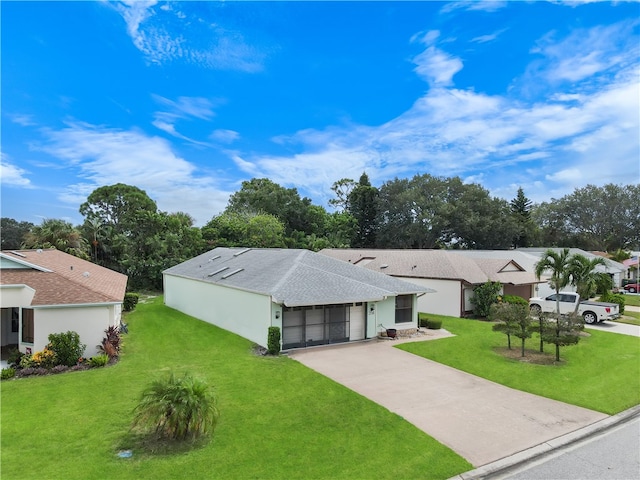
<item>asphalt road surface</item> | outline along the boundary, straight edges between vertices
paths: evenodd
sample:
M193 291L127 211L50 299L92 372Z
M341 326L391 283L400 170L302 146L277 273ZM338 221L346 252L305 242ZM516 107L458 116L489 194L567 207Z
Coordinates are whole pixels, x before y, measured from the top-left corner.
M640 480L640 416L631 420L607 430L599 434L532 461L520 467L496 476L486 477L495 480Z

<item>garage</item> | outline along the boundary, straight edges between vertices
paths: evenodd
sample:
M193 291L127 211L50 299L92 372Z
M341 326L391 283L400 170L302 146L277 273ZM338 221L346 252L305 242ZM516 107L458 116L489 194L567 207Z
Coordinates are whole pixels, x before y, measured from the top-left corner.
M354 304L326 305L318 305L303 307L283 308L282 333L283 348L287 349L360 340L365 339L365 310L363 302Z

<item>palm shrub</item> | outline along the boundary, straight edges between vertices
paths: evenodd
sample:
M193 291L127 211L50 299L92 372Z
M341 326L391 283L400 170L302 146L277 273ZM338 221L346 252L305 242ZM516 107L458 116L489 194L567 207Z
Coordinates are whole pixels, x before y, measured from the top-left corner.
M178 379L172 371L167 378L154 381L143 391L140 401L134 410L134 417L132 428L153 434L161 439L182 440L199 437L211 433L215 428L219 415L215 397L206 383L187 374Z

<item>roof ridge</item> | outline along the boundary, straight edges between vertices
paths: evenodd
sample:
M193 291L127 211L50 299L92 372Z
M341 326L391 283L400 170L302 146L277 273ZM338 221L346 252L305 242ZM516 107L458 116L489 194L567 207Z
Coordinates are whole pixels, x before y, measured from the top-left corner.
M301 249L299 253L296 257L287 271L273 287L271 291L276 292L283 285L298 267L302 258L307 253L311 253L307 250Z

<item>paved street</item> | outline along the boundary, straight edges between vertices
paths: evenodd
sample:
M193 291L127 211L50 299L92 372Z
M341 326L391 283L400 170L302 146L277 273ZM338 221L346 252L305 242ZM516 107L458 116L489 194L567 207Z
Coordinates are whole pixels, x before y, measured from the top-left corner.
M640 416L634 419L616 426L597 435L538 458L518 468L498 475L484 477L489 480L638 480L640 476Z

